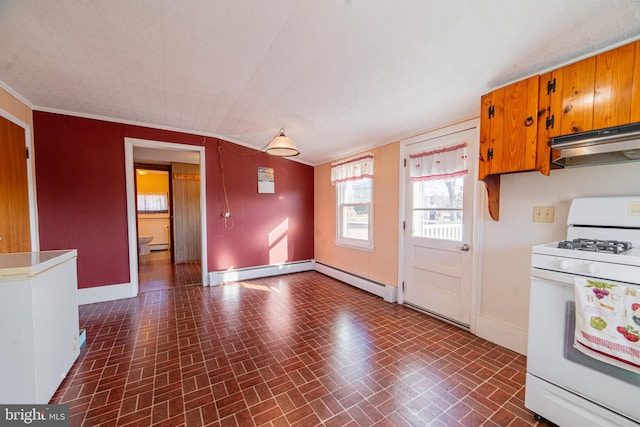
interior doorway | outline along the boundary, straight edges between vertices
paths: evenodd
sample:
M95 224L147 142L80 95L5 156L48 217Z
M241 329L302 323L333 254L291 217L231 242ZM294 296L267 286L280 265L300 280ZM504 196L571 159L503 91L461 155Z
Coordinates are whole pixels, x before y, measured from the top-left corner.
M194 284L207 285L206 231L205 222L206 217L204 147L129 138L125 138L125 155L127 178L127 200L130 254L130 276L133 295L142 292ZM185 257L183 247L189 244L190 252Z
M175 163L161 164L135 163L136 205L138 249L138 275L139 291L143 292L200 283L201 278L200 247L189 260L176 257L173 233L175 218L181 220L185 209L184 205L190 203L191 199L199 195L189 195L188 199L174 197L172 173ZM198 221L189 221L197 234L199 241L200 229ZM134 148L134 160L137 154ZM197 169L199 165L190 165ZM178 242L184 239L178 238Z
M135 163L135 170L137 232L140 258L153 252L163 251L167 253L169 258L172 258L171 229L171 220L173 208L171 202L171 183L170 179L171 165L160 165Z

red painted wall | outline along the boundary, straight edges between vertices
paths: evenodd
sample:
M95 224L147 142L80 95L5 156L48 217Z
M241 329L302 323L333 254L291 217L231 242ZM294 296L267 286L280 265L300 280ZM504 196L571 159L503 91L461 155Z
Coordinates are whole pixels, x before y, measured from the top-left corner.
M78 276L80 288L126 283L130 282L129 273L124 151L124 138L129 137L177 143L205 146L206 176L208 259L208 271L265 265L277 261L296 261L313 259L313 168L293 161L275 157L225 141L207 137L163 130L34 111L34 144L40 244L42 250L78 248ZM276 194L257 194L257 166L275 168ZM222 158L229 203L234 225L230 230L225 228L221 213L226 211L219 162L219 145Z
M215 144L206 144L205 155L207 162L207 208L208 212L207 227L209 231L209 242L209 267L211 271L259 265L268 265L271 261L280 262L279 256L286 247L287 260L313 260L313 168L296 162L276 157L227 142L222 141ZM275 172L275 194L257 194L257 167L273 167ZM213 162L218 166L219 158L218 144L221 153L233 228L227 230L221 215L226 210L219 166L214 168Z

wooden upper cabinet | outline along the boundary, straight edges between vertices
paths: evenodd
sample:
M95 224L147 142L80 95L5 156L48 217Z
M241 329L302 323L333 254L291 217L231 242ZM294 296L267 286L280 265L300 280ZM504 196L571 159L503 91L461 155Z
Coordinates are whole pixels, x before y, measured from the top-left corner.
M484 180L487 175L533 170L536 166L537 139L538 75L496 90L482 97L481 103L480 146L480 157L479 178Z
M538 169L539 162L537 142L539 77L535 76L496 90L483 96L481 101L479 172L479 179L486 183L490 216L495 220L499 219L500 174ZM543 160L548 172L549 156L547 151L547 156Z
M486 183L489 196L489 208L492 218L498 220L500 174L513 172L537 170L546 175L550 174L550 140L555 137L640 122L640 40L563 67L539 76L532 77L496 90L482 97L481 104L479 170L479 179Z
M601 54L596 57L595 85L593 113L593 129L598 129L628 124L633 121L631 116L633 95L634 75L638 81L640 75L634 74L638 43L633 43ZM640 99L636 98L636 104ZM640 81L635 83L640 84Z
M639 59L640 43L635 42L586 59L540 76L541 85L541 113L545 114L546 132L550 138L626 124L640 121L640 63ZM544 87L550 87L548 98L542 91Z

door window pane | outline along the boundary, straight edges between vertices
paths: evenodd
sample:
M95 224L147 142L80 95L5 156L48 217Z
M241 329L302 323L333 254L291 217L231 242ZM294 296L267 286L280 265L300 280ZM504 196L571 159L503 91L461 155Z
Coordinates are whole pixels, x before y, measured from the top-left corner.
M412 182L413 190L413 225L412 236L417 237L462 241L463 199L463 176L459 177Z

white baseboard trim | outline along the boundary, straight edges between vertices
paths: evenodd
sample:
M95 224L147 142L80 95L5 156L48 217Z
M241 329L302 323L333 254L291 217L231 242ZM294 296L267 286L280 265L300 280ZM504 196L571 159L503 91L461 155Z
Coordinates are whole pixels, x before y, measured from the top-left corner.
M227 282L240 281L306 271L316 271L378 296L389 302L393 303L397 301L397 287L383 284L322 264L318 263L313 260L309 260L275 265L270 265L231 270L209 272L209 283L211 287ZM82 305L134 297L131 283L112 285L78 289L78 304Z
M496 319L480 315L476 316L476 335L482 338L521 354L526 355L527 351L528 331Z
M373 294L383 298L385 301L393 303L397 301L397 287L395 286L378 283L361 277L342 270L337 269L327 265L316 262L315 265L315 270L321 273Z
M310 271L314 270L315 260L294 262L277 265L272 265L244 268L232 270L214 271L209 273L209 286L215 286L226 282L230 282L260 278L299 272Z
M78 289L78 305L82 305L108 301L132 297L137 296L132 293L132 283L124 283L126 284L109 285Z

